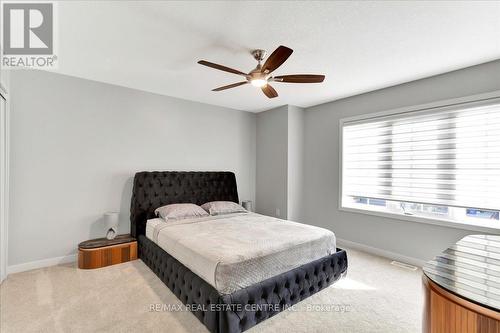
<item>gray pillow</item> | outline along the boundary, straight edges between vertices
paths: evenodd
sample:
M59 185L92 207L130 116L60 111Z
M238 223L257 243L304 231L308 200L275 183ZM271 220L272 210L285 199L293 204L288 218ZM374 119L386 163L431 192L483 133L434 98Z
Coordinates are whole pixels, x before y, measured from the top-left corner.
M215 201L211 202L208 202L202 205L201 207L211 215L218 215L234 213L247 213L248 211L238 204L234 202L228 201Z
M160 207L155 210L155 215L159 216L165 220L175 220L196 217L208 216L209 215L204 209L199 206L195 204L187 203L178 203L176 204L171 204Z

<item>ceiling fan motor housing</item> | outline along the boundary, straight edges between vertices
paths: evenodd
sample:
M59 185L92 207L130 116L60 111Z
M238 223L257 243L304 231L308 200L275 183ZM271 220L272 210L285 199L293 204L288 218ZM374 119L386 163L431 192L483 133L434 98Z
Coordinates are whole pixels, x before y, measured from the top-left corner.
M269 78L269 74L261 72L261 66L260 64L246 76L248 81L255 80L266 80Z

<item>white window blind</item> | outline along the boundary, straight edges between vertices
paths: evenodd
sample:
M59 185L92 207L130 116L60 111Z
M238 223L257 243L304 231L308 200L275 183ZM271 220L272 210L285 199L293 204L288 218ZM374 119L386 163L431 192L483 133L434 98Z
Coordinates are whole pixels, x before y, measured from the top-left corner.
M354 198L358 197L457 207L472 207L482 209L500 210L500 100L486 103L465 104L461 105L362 120L344 122L342 128L342 196Z

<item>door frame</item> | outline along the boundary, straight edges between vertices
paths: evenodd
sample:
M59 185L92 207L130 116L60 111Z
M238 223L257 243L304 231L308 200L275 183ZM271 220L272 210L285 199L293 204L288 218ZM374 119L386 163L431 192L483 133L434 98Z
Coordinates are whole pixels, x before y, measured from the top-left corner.
M4 165L2 166L3 174L0 174L0 191L2 199L0 202L0 284L7 276L8 272L7 268L8 254L8 233L9 211L9 181L10 149L10 120L9 97L6 89L0 82L0 98L5 100L5 114L3 117L0 113L0 135L4 136L5 141L3 145L0 145L0 154L4 154L5 158Z

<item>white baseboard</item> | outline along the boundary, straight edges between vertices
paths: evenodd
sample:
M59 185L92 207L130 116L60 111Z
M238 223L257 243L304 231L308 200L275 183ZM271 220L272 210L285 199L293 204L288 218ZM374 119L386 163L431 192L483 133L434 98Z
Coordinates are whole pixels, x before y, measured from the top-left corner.
M62 264L74 262L77 260L77 254L71 255L52 258L45 259L36 261L13 265L7 267L7 275L10 274L22 272L40 268L52 266Z
M374 247L359 243L337 238L337 246L342 247L343 246L372 254L405 263L413 265L419 267L423 267L426 262L425 260L420 259L406 256L393 252Z

